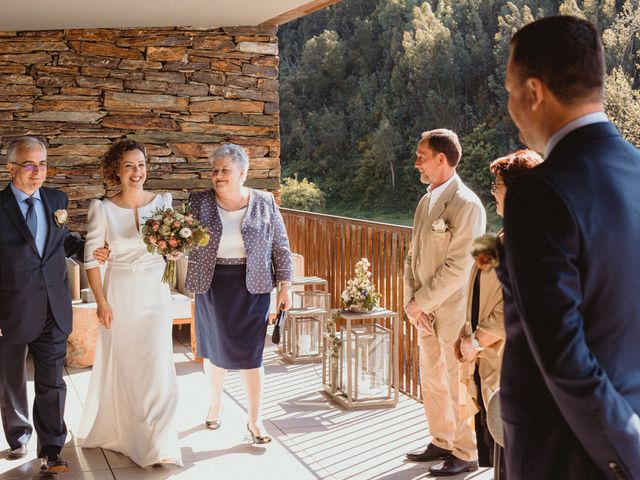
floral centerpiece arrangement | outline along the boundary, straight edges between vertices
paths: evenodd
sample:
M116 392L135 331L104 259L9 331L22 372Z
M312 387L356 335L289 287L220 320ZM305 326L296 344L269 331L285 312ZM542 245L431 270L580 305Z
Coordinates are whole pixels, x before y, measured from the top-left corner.
M362 258L355 266L355 277L347 282L347 287L341 294L341 298L345 304L346 309L355 312L362 313L371 311L373 308L379 306L380 295L376 290L371 281L371 272L369 271L370 263L367 258Z
M154 211L150 217L146 219L142 228L143 240L147 246L147 250L151 253L155 253L165 256L167 261L162 279L163 283L174 284L176 280L175 260L182 254L189 253L195 248L207 245L210 237L206 228L202 226L200 222L192 216L189 205L185 203L181 213L171 208L161 208Z
M499 266L499 247L500 239L495 234L485 234L475 239L472 244L472 250L471 254L475 260L478 269L483 270L487 270Z

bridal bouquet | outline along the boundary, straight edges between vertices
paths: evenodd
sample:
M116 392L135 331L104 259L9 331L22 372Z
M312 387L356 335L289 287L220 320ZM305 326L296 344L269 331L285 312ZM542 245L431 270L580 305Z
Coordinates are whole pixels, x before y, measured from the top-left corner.
M341 297L346 306L346 309L356 312L362 313L371 311L375 307L379 305L380 295L376 290L371 281L371 272L369 272L370 263L367 258L362 258L355 266L355 278L348 281L346 289L342 292Z
M151 217L147 218L142 228L143 240L147 246L147 250L151 253L157 253L166 257L167 261L162 279L163 283L174 284L176 280L175 260L182 254L188 253L195 248L207 245L210 237L206 228L202 226L200 222L191 215L189 206L185 202L181 213L171 208L158 209L153 212Z

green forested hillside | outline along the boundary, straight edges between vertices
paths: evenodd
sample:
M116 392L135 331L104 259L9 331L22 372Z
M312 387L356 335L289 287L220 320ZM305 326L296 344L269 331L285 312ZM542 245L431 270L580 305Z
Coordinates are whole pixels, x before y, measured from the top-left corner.
M508 117L503 83L510 36L521 26L543 16L561 13L583 16L595 22L603 34L609 75L607 79L607 112L629 140L640 145L640 0L532 0L520 1L476 0L343 0L339 4L285 25L280 30L281 82L280 91L283 176L307 178L317 184L326 195L327 210L334 211L358 204L360 210L410 212L424 190L413 167L415 146L422 130L444 127L458 131L463 145L463 158L459 171L464 180L490 205L490 178L487 167L490 161L519 147L516 130Z

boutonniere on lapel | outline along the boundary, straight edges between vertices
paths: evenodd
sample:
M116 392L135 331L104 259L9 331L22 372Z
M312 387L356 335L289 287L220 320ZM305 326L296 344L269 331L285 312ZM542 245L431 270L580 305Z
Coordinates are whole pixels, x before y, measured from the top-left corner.
M475 239L472 244L472 250L471 254L475 260L478 269L483 270L488 270L499 266L499 245L500 241L497 235L491 234L485 234Z
M442 233L448 230L449 230L449 226L444 219L440 218L436 220L435 220L432 225L432 231Z
M53 212L54 220L58 227L62 227L67 223L68 219L68 213L66 209L58 209Z

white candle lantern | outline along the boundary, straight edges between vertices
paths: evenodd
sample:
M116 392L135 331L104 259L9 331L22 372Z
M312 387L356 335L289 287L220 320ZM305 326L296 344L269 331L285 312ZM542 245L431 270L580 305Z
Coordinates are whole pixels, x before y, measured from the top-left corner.
M398 384L399 380L398 359L398 313L378 308L370 312L364 313L341 312L337 310L344 324L339 331L326 331L323 336L324 347L323 368L323 377L324 391L332 400L346 408L395 406L399 398ZM387 328L383 323L390 323L392 328Z

